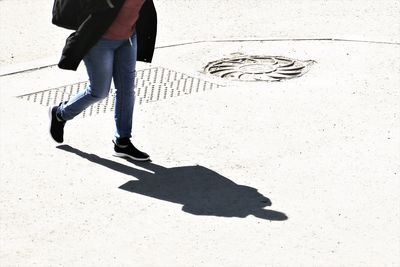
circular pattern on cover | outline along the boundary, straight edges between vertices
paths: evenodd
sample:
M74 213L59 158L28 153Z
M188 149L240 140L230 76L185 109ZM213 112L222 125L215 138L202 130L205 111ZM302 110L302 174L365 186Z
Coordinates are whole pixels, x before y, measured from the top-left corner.
M253 56L237 54L232 57L218 60L208 63L204 70L207 73L226 79L234 81L280 81L299 77L306 73L309 69L309 67L316 62L312 60L302 61L280 56Z

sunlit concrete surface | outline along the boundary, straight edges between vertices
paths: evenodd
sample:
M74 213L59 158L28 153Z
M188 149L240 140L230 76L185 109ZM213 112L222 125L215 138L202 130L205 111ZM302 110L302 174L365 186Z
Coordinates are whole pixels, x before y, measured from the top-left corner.
M290 38L326 38L349 39L395 42L400 42L400 22L397 18L400 11L400 1L392 0L379 1L371 0L354 0L350 1L332 0L323 1L309 0L301 0L297 1L283 0L278 2L269 0L249 0L245 3L237 0L153 0L158 8L159 28L157 46L163 46L178 43L205 40L261 38L269 39ZM51 58L60 54L60 48L71 31L59 28L51 24L51 10L53 2L46 0L27 1L23 0L0 0L0 34L1 38L0 65L6 65L20 63L45 58Z
M400 266L400 207L399 203L400 135L400 69L398 23L393 13L399 8L396 2L327 1L319 5L312 1L268 3L259 3L268 15L264 17L252 2L245 7L237 1L223 2L217 7L227 12L216 12L216 1L196 1L201 10L213 10L209 15L220 27L206 27L204 16L200 20L198 10L187 8L195 1L175 1L169 5L158 2L160 18L160 43L152 65L138 63L139 71L153 67L169 69L209 83L218 84L217 88L172 97L149 103L136 104L133 142L152 156L152 162L143 164L112 157L113 115L109 112L78 118L66 124L64 145L58 146L48 136L47 106L16 97L87 80L84 68L69 73L52 67L0 76L0 224L0 266L371 266ZM281 82L236 82L223 80L204 73L206 63L237 54L281 56L315 61L308 72L298 78ZM235 23L239 30L249 21L254 23L247 31L237 31L223 18L236 13ZM179 22L193 21L191 30ZM279 31L270 31L262 26L274 25ZM299 28L289 27L293 16ZM347 40L322 40L327 36ZM387 14L381 23L376 14ZM10 4L11 0L2 0L0 6ZM36 54L29 61L48 55ZM176 20L176 31L171 23L161 23ZM7 60L7 68L12 69L13 62ZM179 36L178 31L187 31L187 35ZM318 23L310 25L313 15ZM189 44L167 45L185 41ZM339 24L338 16L345 20Z

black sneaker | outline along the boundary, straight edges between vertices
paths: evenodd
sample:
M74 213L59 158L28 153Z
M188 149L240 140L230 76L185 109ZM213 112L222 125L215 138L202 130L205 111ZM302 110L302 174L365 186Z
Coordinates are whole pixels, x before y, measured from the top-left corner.
M51 136L57 143L61 143L63 142L64 128L66 121L62 119L57 116L57 110L58 106L51 106L49 109L50 125L50 129L49 131Z
M114 156L119 157L127 157L137 161L146 161L150 160L150 156L134 147L130 140L127 138L123 138L121 139L113 140L114 146L114 152L115 150Z

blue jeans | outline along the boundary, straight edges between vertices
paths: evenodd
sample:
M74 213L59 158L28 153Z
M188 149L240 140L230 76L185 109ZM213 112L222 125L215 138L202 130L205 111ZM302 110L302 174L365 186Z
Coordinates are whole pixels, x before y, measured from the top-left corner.
M107 97L109 93L112 79L113 79L116 90L115 110L114 116L116 127L116 132L115 136L118 138L130 138L132 130L132 120L135 97L135 72L137 52L137 44L135 33L130 40L110 40L102 38L91 49L83 59L86 67L89 78L89 85L67 102L60 105L57 114L65 120L70 120L79 114L89 106Z

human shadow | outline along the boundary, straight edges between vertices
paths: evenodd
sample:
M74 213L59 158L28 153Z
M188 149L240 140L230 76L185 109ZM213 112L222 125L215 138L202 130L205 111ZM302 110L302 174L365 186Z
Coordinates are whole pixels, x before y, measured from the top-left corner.
M209 169L202 166L189 166L168 168L149 162L144 162L140 163L129 160L128 161L146 170L143 170L132 167L110 160L102 158L94 154L89 154L67 145L63 145L56 147L68 152L73 153L94 163L104 166L113 170L124 174L132 176L138 180L131 180L118 188L131 192L183 205L182 210L190 214L226 217L236 217L243 218L249 215L253 215L259 218L274 221L281 221L289 219L284 213L277 211L265 209L263 208L272 204L270 200L261 194L254 188L237 184L223 176Z

